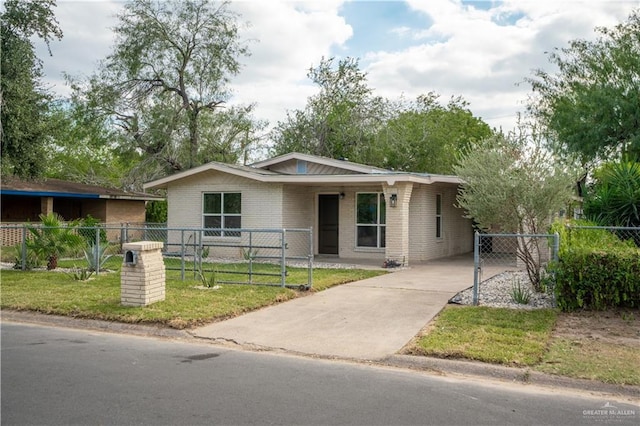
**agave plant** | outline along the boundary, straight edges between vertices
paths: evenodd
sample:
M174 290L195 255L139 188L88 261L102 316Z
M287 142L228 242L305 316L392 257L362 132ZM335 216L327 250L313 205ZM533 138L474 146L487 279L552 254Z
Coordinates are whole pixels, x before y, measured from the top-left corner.
M101 271L106 261L110 259L112 255L106 253L108 246L107 244L102 245L90 244L88 248L84 250L85 258L87 262L89 271Z
M56 213L51 213L47 215L42 214L39 216L41 223L39 226L29 225L27 227L32 237L27 243L29 248L38 256L47 259L47 270L57 269L59 257L69 251L77 249L83 244L83 239L75 232L76 222L72 222L65 224L61 216Z

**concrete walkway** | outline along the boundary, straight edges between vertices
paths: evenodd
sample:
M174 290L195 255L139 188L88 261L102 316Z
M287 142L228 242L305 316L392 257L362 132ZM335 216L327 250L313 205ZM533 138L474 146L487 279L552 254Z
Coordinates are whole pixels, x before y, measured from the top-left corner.
M425 263L384 275L335 287L309 296L296 299L194 330L191 334L201 338L232 341L240 345L278 349L310 355L366 360L379 360L394 354L416 335L445 305L450 298L460 291L473 285L473 261L471 256L462 256Z

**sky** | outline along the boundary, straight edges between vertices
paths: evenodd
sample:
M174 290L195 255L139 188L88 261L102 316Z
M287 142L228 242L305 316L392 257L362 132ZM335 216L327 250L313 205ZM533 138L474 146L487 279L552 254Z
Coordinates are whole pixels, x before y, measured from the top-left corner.
M469 109L493 128L514 129L518 113L524 112L531 88L524 80L536 69L554 71L548 60L548 51L566 46L571 39L596 39L595 26L611 27L625 20L634 9L640 8L640 0L516 0L494 1L431 0L381 1L305 0L296 2L280 0L233 0L229 7L240 14L242 23L240 37L248 43L252 55L242 59L243 67L240 74L233 79L231 104L256 104L254 117L270 122L271 126L285 119L288 110L303 109L307 99L318 91L306 76L310 67L318 65L322 58L359 57L361 70L367 73L368 84L377 95L393 100L402 96L411 99L434 90L445 104L451 96L460 96L469 102ZM78 77L89 76L110 52L113 42L112 28L117 24L116 14L123 8L123 0L58 0L55 14L64 33L63 40L51 42L51 57L42 43L37 45L38 56L43 60L44 81L53 93L63 97L70 93L63 79L63 73Z

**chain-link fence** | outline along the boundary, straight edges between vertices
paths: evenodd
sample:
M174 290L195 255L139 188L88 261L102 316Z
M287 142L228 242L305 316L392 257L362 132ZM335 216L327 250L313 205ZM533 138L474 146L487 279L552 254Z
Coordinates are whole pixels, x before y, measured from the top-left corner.
M29 270L42 260L34 258L35 251L34 240L38 234L50 234L53 239L65 231L78 236L84 241L73 249L65 251L65 255L80 263L86 262L98 275L101 270L111 269L118 270L121 262L122 244L141 240L163 242L163 253L166 269L180 272L181 279L191 278L218 283L274 285L309 289L312 285L313 253L312 229L252 229L168 228L163 224L128 224L106 224L94 227L46 227L39 224L0 225L4 253L8 248L11 253L2 257L14 263L16 269ZM306 269L306 274L288 274L291 267Z
M551 282L545 279L546 267L550 261L557 261L559 249L559 234L483 234L476 232L474 240L474 271L473 304L478 305L484 286L488 279L507 272L524 271L526 277L534 291L539 292L546 291L553 295L553 288L545 288L544 282ZM515 293L526 291L519 288L508 288L514 292L514 298L518 298Z
M613 236L617 237L610 241L614 241L618 240L629 244L633 244L637 247L640 247L640 227L619 227L611 226L607 227L599 226L582 226L570 225L566 225L567 237L570 240L575 237L580 233L588 239L590 237L594 240L602 242L600 237L604 237L605 241L609 236Z

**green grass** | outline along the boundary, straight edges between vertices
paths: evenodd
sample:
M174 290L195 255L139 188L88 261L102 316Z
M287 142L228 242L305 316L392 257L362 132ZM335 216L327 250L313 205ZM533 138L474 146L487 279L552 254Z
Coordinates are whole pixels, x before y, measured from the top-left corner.
M410 353L446 358L463 358L486 362L517 366L529 366L539 363L543 358L557 318L557 313L552 309L527 311L482 307L446 307L436 319L430 332L426 335L419 338L415 345L410 349Z
M553 374L593 380L616 384L640 385L640 350L636 347L627 346L584 339L575 339L559 338L553 340L541 364L534 368L539 371Z
M166 282L166 300L144 307L125 307L120 305L120 274L116 272L102 273L88 281L76 281L70 275L60 272L44 272L2 271L0 276L2 296L0 304L1 309L25 310L76 317L133 323L159 324L179 329L188 328L231 317L256 309L308 294L277 286L245 285L222 284L219 289L196 289L202 282L192 279L180 280L180 271L168 271ZM381 271L337 269L315 269L313 273L313 291L320 291L332 286L379 275ZM307 270L291 268L287 280L306 282ZM63 261L60 266L74 266L72 261ZM184 276L189 279L194 275L191 271Z

